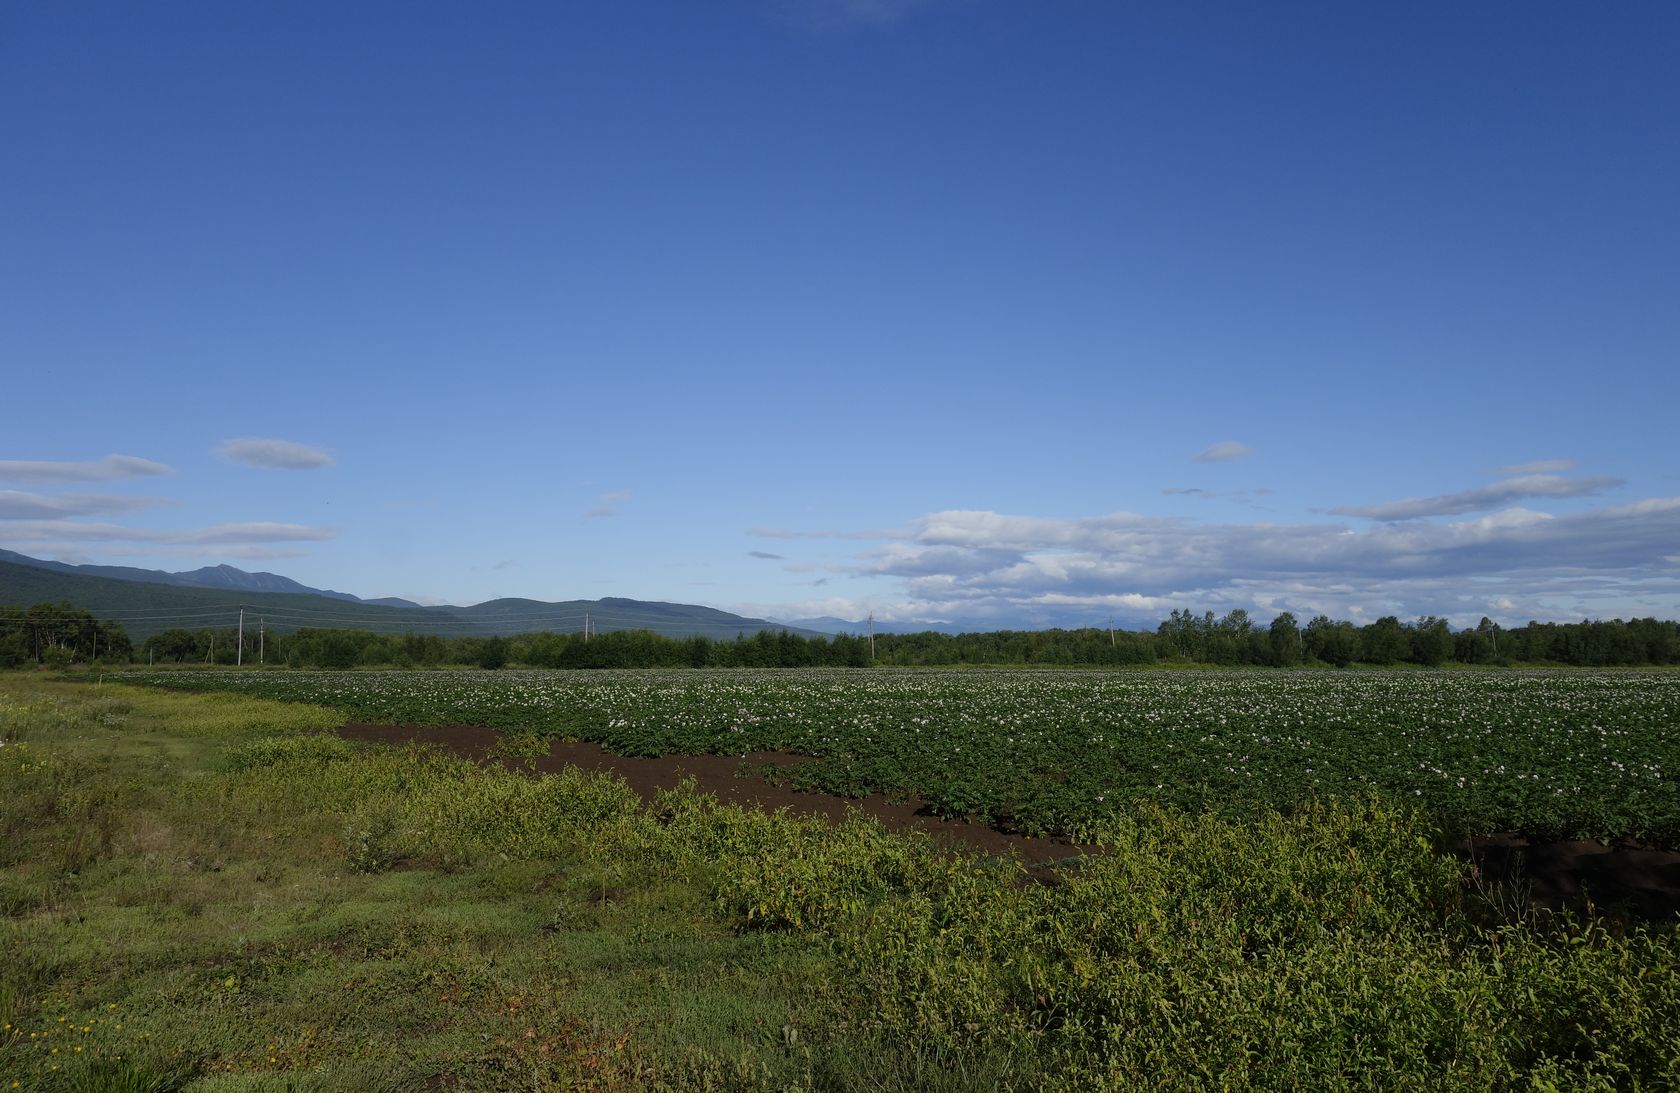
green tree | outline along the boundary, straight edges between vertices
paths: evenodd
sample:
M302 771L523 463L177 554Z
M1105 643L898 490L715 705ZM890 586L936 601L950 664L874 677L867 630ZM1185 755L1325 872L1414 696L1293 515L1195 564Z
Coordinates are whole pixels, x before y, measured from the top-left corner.
M497 636L486 640L481 644L476 660L479 667L491 670L501 669L506 665L508 654L508 641L504 638Z
M1396 616L1385 616L1366 626L1360 632L1361 655L1364 660L1378 664L1392 664L1407 658L1411 651L1411 644L1408 635Z
M1434 616L1421 617L1411 629L1411 657L1419 663L1430 666L1438 666L1446 661L1454 652L1454 640L1448 621Z
M1269 626L1268 639L1271 663L1278 666L1287 666L1299 663L1304 651L1302 636L1295 617L1292 613L1286 611L1279 614Z
M1357 657L1359 649L1359 634L1350 623L1343 621L1333 621L1326 615L1321 614L1310 621L1303 637L1303 644L1308 655L1326 663L1339 667L1346 667Z

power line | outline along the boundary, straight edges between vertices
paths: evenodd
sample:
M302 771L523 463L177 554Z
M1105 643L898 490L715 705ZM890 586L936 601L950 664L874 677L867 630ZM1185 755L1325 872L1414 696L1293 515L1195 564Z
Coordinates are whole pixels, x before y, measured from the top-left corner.
M86 620L56 617L42 619L38 618L0 618L0 625L17 625L21 626L38 625L61 625L84 624ZM184 621L173 618L153 619L115 619L98 615L96 612L89 612L97 623L112 623L121 624L126 622L147 621ZM234 613L228 612L213 617L234 619Z
M124 611L106 611L99 608L71 605L72 610L85 611L111 621L122 621L128 619L143 619L147 620L177 618L188 618L236 613L241 605L213 608L194 608L190 613L157 614L135 613ZM57 611L59 604L48 604L48 606ZM153 611L162 612L170 609L144 609Z

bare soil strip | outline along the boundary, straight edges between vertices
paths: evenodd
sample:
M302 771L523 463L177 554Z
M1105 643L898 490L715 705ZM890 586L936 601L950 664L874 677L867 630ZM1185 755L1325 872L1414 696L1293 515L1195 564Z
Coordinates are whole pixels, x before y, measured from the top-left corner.
M1504 833L1467 840L1454 849L1460 856L1474 862L1487 882L1511 881L1526 889L1530 904L1554 909L1603 910L1652 921L1672 921L1680 911L1680 851L1621 844L1608 845L1593 840L1536 841L1517 833Z
M1046 866L1076 858L1090 849L1063 839L1035 838L1003 832L982 824L944 819L924 813L921 800L893 803L878 795L856 800L768 783L759 772L768 763L788 770L810 758L776 751L737 756L693 755L639 758L616 755L595 744L552 740L547 753L531 761L537 771L558 772L567 766L616 774L645 800L691 776L702 790L727 803L773 811L779 809L840 823L853 811L870 816L892 831L922 831L947 844L970 847L995 855L1014 851L1039 879L1054 881ZM1459 857L1475 863L1485 884L1515 882L1537 908L1611 911L1650 921L1672 921L1680 911L1680 851L1590 841L1538 842L1514 832L1469 839L1452 848ZM498 762L514 770L526 764L497 754L503 735L492 727L349 723L337 731L348 739L387 744L423 743L480 762Z

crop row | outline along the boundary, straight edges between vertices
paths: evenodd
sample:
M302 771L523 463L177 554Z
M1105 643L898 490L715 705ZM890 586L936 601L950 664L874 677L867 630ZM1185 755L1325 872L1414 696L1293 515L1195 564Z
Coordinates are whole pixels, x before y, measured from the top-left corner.
M332 706L357 719L435 724L480 724L591 740L626 755L791 751L818 757L792 774L799 785L855 797L873 793L922 798L936 813L972 817L1029 832L1076 833L1140 800L1234 815L1295 806L1313 799L1374 791L1410 800L1454 832L1526 831L1537 835L1619 837L1680 843L1680 676L1666 672L1114 673L756 671L567 673L539 672L237 672L130 674L133 683L235 692Z

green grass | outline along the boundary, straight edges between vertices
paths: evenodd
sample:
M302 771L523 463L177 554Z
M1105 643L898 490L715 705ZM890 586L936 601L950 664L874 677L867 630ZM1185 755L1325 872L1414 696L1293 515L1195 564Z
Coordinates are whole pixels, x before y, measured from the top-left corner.
M798 1085L805 1058L780 1044L780 1030L826 962L815 939L733 934L688 886L656 881L601 901L602 863L566 853L539 861L493 853L385 862L378 871L356 872L347 853L346 826L375 804L350 802L355 785L400 793L402 764L362 759L336 738L305 735L341 719L323 710L265 702L75 687L11 675L0 690L0 821L4 826L0 991L0 1089L168 1089L641 1088L668 1072L727 1084L737 1076ZM330 765L358 771L326 786L307 784Z
M1100 834L1108 850L1044 886L1011 861L951 854L860 820L837 826L728 808L685 788L642 806L618 780L575 772L535 778L408 749L366 749L320 733L341 716L319 708L242 698L60 683L18 673L0 678L0 1084L47 1090L714 1089L1659 1089L1680 1086L1680 943L1673 925L1640 927L1512 913L1467 894L1462 873L1413 813L1370 797L1239 821L1142 806L1113 818Z

